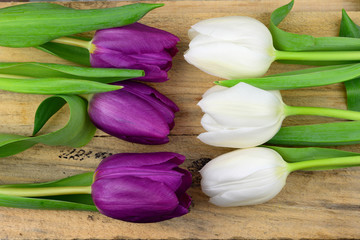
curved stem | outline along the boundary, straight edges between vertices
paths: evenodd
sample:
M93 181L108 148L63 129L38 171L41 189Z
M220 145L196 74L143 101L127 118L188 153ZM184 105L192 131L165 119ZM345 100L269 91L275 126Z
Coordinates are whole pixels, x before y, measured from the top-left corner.
M360 51L328 51L306 52L289 52L276 50L275 53L275 60L295 60L316 61L349 61L360 60Z
M54 187L32 188L0 188L0 194L10 195L13 196L32 197L51 196L62 195L83 194L91 194L91 186L72 186L70 187Z
M87 41L79 39L66 37L59 37L61 38L54 39L50 42L53 42L68 45L84 48L89 50L90 53L92 53L94 52L96 47L95 46L91 41Z
M360 120L360 112L348 110L337 109L331 108L311 107L307 107L291 106L285 105L285 114L286 116L297 115L310 115L319 116L332 117L345 119L352 120Z
M329 158L325 159L321 159L306 161L292 163L288 163L288 170L291 172L298 170L302 170L310 168L331 167L337 168L355 166L360 166L360 156L348 156L350 157Z

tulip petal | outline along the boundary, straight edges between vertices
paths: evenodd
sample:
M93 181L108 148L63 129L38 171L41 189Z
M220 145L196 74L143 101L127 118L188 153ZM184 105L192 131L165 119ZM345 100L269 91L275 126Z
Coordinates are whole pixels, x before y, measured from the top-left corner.
M100 164L97 170L102 169L102 170L115 168L116 169L124 167L151 167L155 166L159 169L171 169L181 164L185 161L185 156L177 153L169 152L157 152L153 153L122 153L113 155L103 160ZM168 163L172 165L163 165Z
M163 117L157 110L156 108L146 101L132 94L122 90L119 91L108 92L103 94L97 94L91 99L89 109L89 115L94 125L105 132L117 137L121 138L124 136L145 137L147 138L162 139L166 138L169 133L169 129L168 124Z
M112 50L99 48L91 55L90 60L92 67L105 68L119 68L136 69L140 69L145 71L145 77L133 78L135 79L143 81L158 82L162 82L168 80L167 71L171 67L171 63L165 64L163 69L156 65L156 62L153 62L153 64L148 64L137 61L136 58L134 58L121 52L117 52Z
M175 112L180 111L176 104L169 99L165 96L160 93L155 89L143 84L135 82L128 81L124 81L118 84L123 86L125 91L127 91L147 101L157 109L159 113L161 113L164 118L168 124L171 130L174 126L174 122Z
M282 181L269 181L270 177L262 179L264 181L258 181L256 186L248 186L244 189L239 185L235 185L231 187L236 187L241 189L236 190L228 191L210 198L209 202L215 205L223 207L229 207L251 205L260 204L268 201L275 197L282 189L285 185L286 178ZM281 182L283 184L278 184Z
M238 150L227 153L220 156L207 163L200 172L202 176L201 186L204 193L210 197L210 202L216 205L225 207L246 205L262 203L269 200L278 194L284 186L289 173L287 164L277 152L271 149L258 147L256 148L251 148Z
M173 49L179 41L179 38L172 34L168 32L155 28L138 23L128 25L117 28L98 30L95 34L93 42L96 46L99 46L117 51L120 50L125 53L147 53L160 52L164 49L168 49L173 55L174 50Z
M275 50L273 46L272 37L270 32L265 25L253 18L241 16L229 16L227 17L214 18L201 21L192 26L188 33L190 39L189 50L185 52L184 56L186 61L207 73L215 76L227 79L234 79L259 77L266 73L270 65L275 59Z
M218 85L216 85L210 88L204 93L202 97L204 98L211 94L215 92L218 92L223 91L228 89L229 88Z
M200 34L228 41L245 42L258 45L260 47L264 45L272 45L272 37L270 32L264 24L257 20L253 18L245 16L228 16L224 17L214 18L204 20L197 23L191 27L192 31L195 31L199 34L194 34L194 32L189 33L189 36L193 38Z
M179 202L177 197L172 190L168 188L165 184L160 184L147 179L130 176L111 179L102 178L94 182L92 186L92 193L95 204L101 213L111 217L133 222L152 222L169 219L169 218L176 217L171 215L178 206Z
M275 122L264 126L258 127L243 127L232 129L220 129L216 131L201 133L198 137L201 141L205 143L213 146L224 147L241 148L245 148L257 146L262 144L266 142L272 138L279 130L281 126L283 118ZM210 126L214 128L214 125Z
M202 110L211 116L218 124L232 128L245 126L248 127L258 127L278 121L278 119L283 117L284 113L284 105L281 99L277 96L270 92L260 89L244 83L240 83L226 90L219 91L206 95L198 104Z
M174 127L174 112L179 110L176 104L155 89L144 84L130 81L123 81L118 84L124 87L120 91L116 91L99 94L94 95L89 104L89 115L94 125L105 132L122 139L132 142L147 144L163 144L169 141L168 135L170 130Z
M140 69L145 71L145 76L143 77L136 78L137 80L155 82L162 82L168 80L167 71L172 67L172 58L178 51L176 45L179 40L179 38L172 34L162 30L154 28L138 23L134 23L123 27L99 30L96 32L92 42L95 46L95 51L91 53L90 60L92 66L100 68L117 68Z
M205 72L209 74L227 79L248 78L259 77L265 74L273 61L275 56L269 55L268 51L264 52L259 50L250 49L244 46L238 45L236 43L228 42L216 42L201 45L191 48L185 53L184 57L187 62L195 66Z

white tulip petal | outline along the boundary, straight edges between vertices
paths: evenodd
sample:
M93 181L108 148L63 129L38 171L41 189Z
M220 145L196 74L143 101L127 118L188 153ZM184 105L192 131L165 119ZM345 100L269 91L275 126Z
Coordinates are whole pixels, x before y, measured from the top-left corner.
M190 40L191 40L197 36L198 35L200 34L195 30L196 29L190 28L188 32L188 36Z
M227 128L248 127L257 127L271 124L276 122L284 117L284 103L274 93L263 90L244 83L240 83L226 90L214 92L205 96L198 104L202 110L204 112L208 114L220 125L226 126Z
M202 176L201 186L204 193L210 197L210 202L216 205L225 207L264 203L278 194L285 184L288 173L287 164L277 152L271 149L259 148L253 148L237 150L220 156L207 163L200 172Z
M189 44L189 49L206 44L216 43L220 44L224 42L223 40L218 39L204 35L196 35L191 41Z
M211 182L208 185L221 184L245 178L257 171L267 169L271 166L271 167L276 166L282 167L286 165L281 156L275 151L271 149L263 147L258 147L254 148L251 148L235 150L219 156L215 158L206 164L200 171L200 172L203 177L202 181L202 186L207 186L207 185L204 181L209 174L213 177L207 179L216 180Z
M210 115L206 114L204 114L201 120L201 124L204 129L209 132L213 132L225 130L227 129L217 123Z
M215 42L198 46L191 48L185 53L184 57L187 62L195 66L203 71L212 75L229 79L243 78L258 77L264 75L267 71L269 67L274 60L274 56L267 51L262 51L259 49L250 49L244 46L229 42Z
M270 200L276 196L282 189L286 183L286 177L285 177L278 181L275 181L269 176L266 183L262 185L258 185L257 187L251 187L243 189L241 187L238 190L228 191L210 198L209 202L215 205L223 207L227 207L242 206L259 204L264 203Z
M257 127L246 127L231 129L221 130L201 133L198 137L203 143L214 146L220 147L243 148L247 148L257 146L262 144L270 140L279 130L281 126L283 118L276 122L265 126ZM211 130L216 130L210 128L214 126L206 125L205 127Z
M228 89L228 87L220 86L221 85L216 85L210 88L204 93L202 97L204 98L205 97L215 92L218 92L223 91Z
M215 38L221 39L227 41L234 41L239 42L244 44L248 43L250 47L251 46L263 47L264 46L272 46L272 37L270 32L265 25L256 19L244 16L229 16L223 17L209 19L201 21L190 27L199 34L206 35ZM188 34L193 36L193 34Z

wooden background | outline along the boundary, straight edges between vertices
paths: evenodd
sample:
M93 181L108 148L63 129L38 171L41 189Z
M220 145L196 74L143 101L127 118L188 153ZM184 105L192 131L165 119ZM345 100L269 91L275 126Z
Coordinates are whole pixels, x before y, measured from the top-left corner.
M248 15L268 24L271 11L289 1L262 0L250 1L241 1L165 1L165 6L150 13L140 22L169 31L179 36L181 40L178 46L180 51L174 59L173 69L169 72L171 80L166 83L151 84L177 103L182 110L176 114L176 125L171 134L169 144L157 146L146 146L128 143L98 131L94 139L85 147L76 149L65 147L54 147L39 145L17 155L0 159L0 184L49 181L80 173L94 170L99 162L110 153L172 151L184 154L187 158L184 166L194 173L194 182L189 192L193 200L190 213L183 217L159 223L147 224L134 224L111 219L98 213L69 211L49 211L0 208L0 239L137 239L141 238L154 239L184 238L213 239L301 239L360 238L360 168L355 168L322 172L297 172L290 175L286 186L277 197L265 204L255 206L231 208L221 208L210 205L207 197L200 191L198 170L210 159L231 150L208 146L200 142L196 136L203 131L200 122L202 114L196 103L217 78L204 73L184 61L183 54L188 45L187 31L191 25L203 19L231 15ZM297 0L293 11L281 26L285 30L317 36L337 36L343 7L356 22L360 23L360 0L327 1ZM0 132L31 135L34 113L44 96L19 94L0 91ZM345 96L343 84L329 86L282 92L285 103L292 105L332 107L345 108ZM63 63L68 63L34 49L18 49L0 48L0 61L33 61ZM130 2L71 2L62 4L76 8L101 8L119 6ZM333 121L333 119L308 117L289 117L283 125L294 125ZM55 116L49 123L43 132L47 132L59 128L67 119L67 108ZM275 73L303 68L304 66L273 64L269 73ZM340 147L341 149L360 152L360 145ZM1 2L0 7L12 6L16 3Z

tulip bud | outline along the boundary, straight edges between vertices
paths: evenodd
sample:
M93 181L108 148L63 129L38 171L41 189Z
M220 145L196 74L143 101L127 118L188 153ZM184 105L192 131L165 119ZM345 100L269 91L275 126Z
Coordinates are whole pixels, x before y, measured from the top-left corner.
M201 121L202 126L208 131L199 135L198 138L203 142L210 145L222 147L226 147L243 148L256 146L264 143L271 139L280 129L282 122L285 117L284 111L285 105L282 100L279 91L266 91L244 83L240 83L230 88L215 86L210 89L204 94L203 98L198 104L205 113Z
M192 26L188 33L190 40L189 49L184 56L186 61L207 73L216 76L227 79L231 79L257 77L261 76L266 73L271 64L275 59L275 51L273 44L271 33L264 24L253 18L242 16L230 16L226 17L213 18L201 21Z
M242 149L221 155L207 163L200 171L202 178L201 183L202 191L210 197L210 202L218 206L225 207L240 206L264 203L277 195L285 185L287 176L290 172L287 164L277 152L271 149L258 147L256 148Z
M102 161L95 172L94 181L92 185L92 196L95 204L99 211L105 215L114 218L132 222L154 222L161 221L181 216L187 213L191 200L185 191L191 186L191 174L187 171L178 167L186 158L178 153L164 152L157 153L125 153L112 155Z
M129 81L122 81L120 85L124 87L119 91L114 91L94 95L89 102L89 108L88 110L90 118L96 127L111 135L127 141L144 144L163 144L169 141L168 135L170 131L174 126L174 120L175 114L179 109L176 104L153 88L141 83Z
M172 57L179 51L176 47L179 38L168 32L138 23L128 25L116 28L106 29L96 31L95 35L92 41L93 49L89 49L91 54L90 58L91 66L101 68L118 68L137 69L145 71L145 77L135 78L142 81L161 82L168 80L167 71L172 67Z

